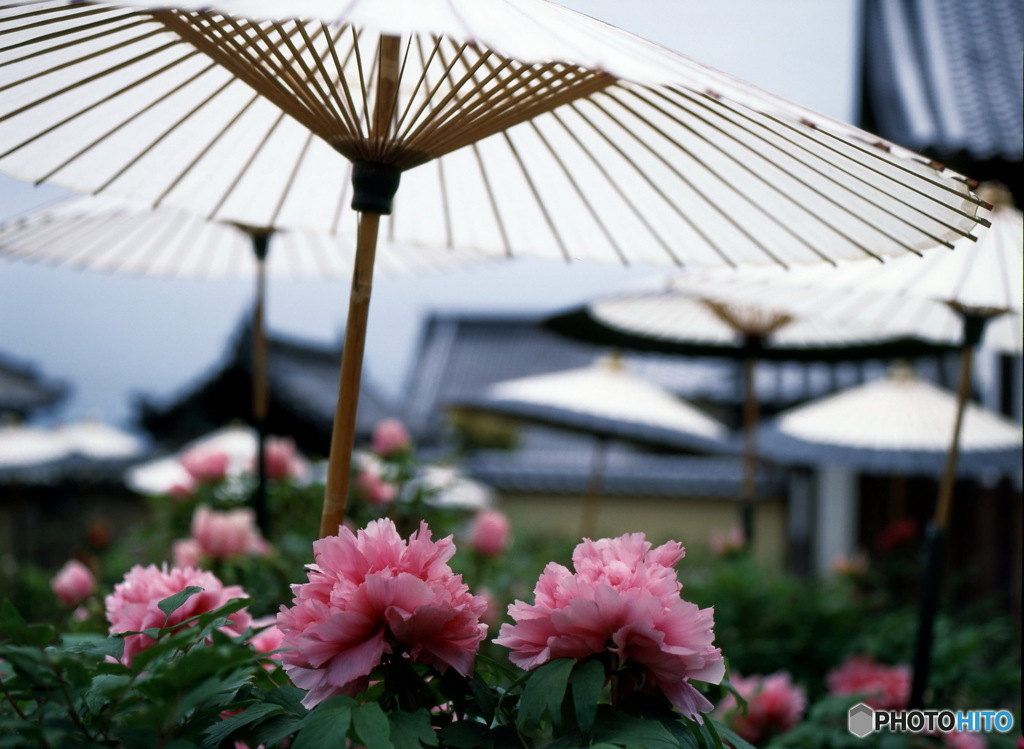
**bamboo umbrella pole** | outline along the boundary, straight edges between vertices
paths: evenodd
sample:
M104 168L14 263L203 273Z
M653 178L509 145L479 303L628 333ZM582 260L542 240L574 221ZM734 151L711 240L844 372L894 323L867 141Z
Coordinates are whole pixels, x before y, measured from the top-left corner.
M755 381L757 360L755 343L748 339L746 346L748 354L743 361L743 376L744 398L742 424L744 440L743 457L743 472L741 488L741 517L745 543L749 546L753 542L754 528L754 502L756 483L757 451L757 429L760 413Z
M245 229L251 239L256 261L256 292L253 310L252 331L253 361L252 407L257 436L256 466L257 470L257 484L252 500L258 526L266 536L270 530L270 521L267 503L267 478L266 447L268 404L269 399L267 377L267 344L265 330L266 262L271 232L249 229Z
M603 491L605 470L609 440L608 435L599 435L592 457L590 473L587 484L584 499L580 531L581 538L592 538L595 531L601 495Z
M927 533L925 559L913 664L913 674L908 709L921 709L924 705L924 696L930 671L935 619L939 606L940 588L948 523L951 512L963 418L970 392L974 349L980 343L986 323L999 313L994 310L979 314L952 305L963 320L963 339L957 396L957 408L950 447L947 453L944 471L937 498L935 515Z
M398 186L400 171L392 165L375 162L354 162L353 167L353 207L359 214L356 254L351 286L337 402L334 417L319 535L323 537L336 534L345 516L348 495L362 367L380 216L391 213L391 201ZM400 41L396 36L381 36L377 90L369 138L383 147L388 137L394 115L398 82Z

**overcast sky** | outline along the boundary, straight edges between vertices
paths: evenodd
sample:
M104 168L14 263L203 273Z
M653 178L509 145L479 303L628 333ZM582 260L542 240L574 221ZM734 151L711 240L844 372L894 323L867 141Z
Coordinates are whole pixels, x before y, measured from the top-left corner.
M70 381L74 394L56 415L60 420L92 416L125 425L131 417L133 393L163 401L176 395L216 366L250 306L252 281L190 281L117 276L38 266L0 259L0 353L34 365L46 376ZM844 0L564 0L564 5L617 25L829 115L851 122L855 115L857 2ZM491 269L414 279L385 279L375 283L368 333L365 375L392 397L401 391L413 359L421 321L431 310L553 311L651 275L653 270L516 262ZM337 341L343 329L348 290L346 282L276 281L269 286L268 314L271 331L323 342ZM0 175L0 219L56 200L66 193L52 186L37 188Z

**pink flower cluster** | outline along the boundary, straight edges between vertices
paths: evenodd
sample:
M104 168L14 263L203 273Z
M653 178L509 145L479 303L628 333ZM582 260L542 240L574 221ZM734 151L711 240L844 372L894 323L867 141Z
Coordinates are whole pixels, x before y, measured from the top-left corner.
M493 557L499 556L507 549L511 530L508 518L501 512L494 510L483 510L475 516L470 528L470 544L474 551L484 556Z
M283 638L283 665L294 683L308 692L302 703L309 708L336 694L356 695L367 687L371 672L389 655L431 664L443 671L449 666L465 676L471 671L477 650L488 629L480 620L486 606L485 600L473 595L447 563L456 551L450 536L434 542L425 523L405 541L399 535L391 519L375 520L355 534L343 525L338 534L313 543L315 564L310 566L307 583L292 586L295 596L292 607L282 607L277 619Z
M175 568L135 565L125 576L122 582L115 585L113 591L105 600L106 614L111 634L140 631L151 627L172 627L190 618L218 608L233 599L248 597L240 586L224 586L218 578L211 573L189 567ZM129 665L133 657L153 644L154 640L145 634L133 634L124 638L123 662ZM202 591L192 596L168 617L158 606L160 601L176 594L191 586L201 587ZM242 634L250 625L252 619L244 609L229 616L231 624L225 629L233 634Z
M829 672L826 678L830 691L836 695L862 695L866 704L876 709L885 710L898 710L906 708L909 698L911 686L911 672L909 667L905 665L889 666L881 664L866 656L854 656L847 659L843 664Z
M69 608L77 606L85 601L96 589L96 580L91 570L79 560L71 559L66 562L51 581L51 588L63 604Z
M398 487L384 478L383 467L378 461L371 459L362 461L360 469L356 476L356 485L361 492L363 497L368 503L376 505L390 505L396 497L398 492Z
M215 511L204 505L196 506L191 523L191 533L200 553L215 559L223 559L235 556L250 555L265 555L270 547L255 524L255 512L250 508L242 508L226 511Z
M374 429L371 442L373 452L384 458L390 457L406 450L411 446L411 438L403 423L396 419L387 419L378 423Z
M527 671L559 657L583 659L610 651L631 675L636 675L636 689L659 689L681 713L700 721L701 713L711 711L712 705L689 683L690 679L718 684L725 673L721 650L713 647L713 609L702 609L680 598L681 586L674 568L685 552L681 545L672 541L653 549L641 532L612 539L584 540L573 552L574 573L557 563L549 563L536 583L534 605L516 601L508 610L516 624L503 624L495 642L511 649L510 660Z
M753 676L745 678L734 673L731 677L731 683L736 690L747 702L747 713L742 714L733 695L728 695L719 706L716 711L739 736L754 744L758 744L795 726L801 719L807 706L806 694L802 688L793 684L788 673L780 671L767 676Z
M181 464L195 482L213 482L222 480L227 476L230 460L228 454L222 451L214 450L206 450L201 448L188 451L180 459Z
M299 456L293 439L281 437L268 437L264 448L265 462L267 477L271 480L281 480L301 477L306 471L306 464ZM249 469L255 472L255 457Z
M724 558L734 556L744 551L746 547L746 542L743 529L738 526L734 526L725 531L716 531L711 533L709 541L711 550L715 556Z

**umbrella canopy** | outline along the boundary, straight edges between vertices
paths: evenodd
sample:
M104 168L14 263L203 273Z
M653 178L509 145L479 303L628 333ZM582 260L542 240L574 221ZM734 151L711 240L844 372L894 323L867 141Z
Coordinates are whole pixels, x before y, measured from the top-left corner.
M0 427L0 478L6 481L30 481L41 476L50 476L66 455L65 445L59 440L54 439L50 431L42 428L21 425L5 424Z
M65 477L74 477L80 471L104 470L119 467L142 455L144 448L142 440L113 426L95 421L88 420L54 427L38 427L18 425L7 425L0 427L0 480L32 483L37 482L53 482Z
M592 366L499 382L489 387L482 396L457 405L494 412L598 435L685 450L721 450L729 433L724 425L654 384L630 374L619 359L607 358Z
M333 150L353 162L390 164L402 173L403 187L385 230L388 239L564 258L620 259L695 264L788 263L899 253L954 239L974 226L975 201L965 180L927 159L612 27L543 0L414 0L386 3L347 0L294 4L279 18L263 2L177 3L179 10L140 3L73 3L53 1L9 5L0 12L6 82L4 116L0 126L0 170L23 179L52 181L83 192L106 190L249 226L337 230L355 225L347 204L351 169ZM393 80L380 75L381 61L391 56Z
M256 277L258 261L251 231L233 223L208 220L175 208L155 208L113 195L76 196L0 223L0 254L22 260L105 272L161 277L202 278ZM348 278L352 272L355 248L351 238L310 231L284 230L270 234L265 261L265 273L271 277L285 279L323 279ZM374 270L381 275L397 276L462 268L489 261L482 253L457 248L388 245L380 254Z
M269 397L266 385L266 345L263 322L267 275L291 278L346 278L352 273L355 245L344 238L316 232L259 230L221 221L210 221L178 209L150 207L114 196L101 195L72 198L0 224L0 253L25 260L127 274L180 277L252 277L256 284L253 317L253 419L263 442ZM405 274L461 267L486 260L479 252L435 247L413 247L382 253L374 271L379 274ZM269 516L266 506L266 467L261 459L252 502L261 528L268 532Z
M490 386L482 397L465 404L470 407L599 435L600 439L592 457L591 474L584 500L580 532L585 537L592 535L596 524L598 501L603 488L609 439L616 438L686 450L721 450L725 445L728 431L724 425L655 385L628 373L619 358L613 356L588 367L504 381Z
M382 216L391 214L400 179L406 182L394 217L383 226L387 238L558 257L706 264L801 262L917 251L970 233L979 202L968 181L935 163L618 30L543 0L308 0L278 18L259 0L226 0L217 10L195 2L172 8L49 1L0 9L0 37L4 38L5 106L0 122L0 169L22 179L51 180L82 191L112 190L252 227L337 229L354 216L344 210L351 176L353 209L359 213L357 246L321 533L333 533L344 516L374 262Z
M710 356L742 359L754 355L759 359L786 361L843 361L877 357L934 353L942 344L922 341L913 336L910 323L898 316L885 317L865 314L864 299L833 299L831 308L823 293L814 297L821 304L811 305L803 298L791 300L770 288L766 279L784 275L775 273L692 271L635 287L629 291L591 301L585 305L556 314L543 322L544 327L571 339L634 350L693 356ZM938 309L944 320L951 319L947 308Z
M942 473L957 410L956 395L919 378L908 365L897 365L883 378L787 411L759 430L759 451L767 458L788 463L809 462L842 465L870 472L937 476ZM1020 426L998 414L971 403L966 406L961 435L960 473L976 475L982 471L1017 471L1021 466L1022 437Z

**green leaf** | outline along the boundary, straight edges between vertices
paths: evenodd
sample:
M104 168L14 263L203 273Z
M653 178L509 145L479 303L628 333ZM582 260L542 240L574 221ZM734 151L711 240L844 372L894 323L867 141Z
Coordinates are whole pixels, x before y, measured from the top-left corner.
M679 743L668 729L658 721L647 720L619 712L612 712L597 725L594 738L598 742L604 742L629 746L642 746L648 749L678 749Z
M328 699L318 705L307 715L291 749L318 749L331 746L343 746L351 721L352 706L356 703L350 698L340 695Z
M196 586L188 586L180 592L162 600L158 604L159 609L168 617L185 603L189 598L197 593L201 592L203 588Z
M598 703L604 686L605 678L605 670L603 664L595 658L576 664L571 674L570 681L577 724L583 733L588 733L592 730L596 716Z
M465 721L458 721L446 727L440 732L443 745L452 749L485 749L491 746L487 738L488 727L480 723Z
M390 740L393 745L402 749L414 749L420 747L438 747L437 733L432 727L429 713L423 708L414 713L400 712L394 712L387 717L390 724Z
M277 745L285 738L293 735L303 727L305 719L292 717L274 717L259 725L254 732L257 743L267 746Z
M42 647L53 641L56 635L56 629L50 625L40 624L27 624L20 614L10 601L6 599L0 604L0 636L8 638L17 644L38 647Z
M228 717L209 727L205 732L206 737L202 743L202 747L216 747L238 729L261 721L269 716L283 713L284 709L279 705L268 703L257 703L250 706L240 713Z
M359 706L352 711L352 723L357 737L366 745L366 749L392 749L392 743L390 739L390 726L386 715L377 703L371 702Z
M757 749L755 747L726 726L705 716L705 722L720 740L719 745L723 739L732 749Z
M546 712L554 721L561 713L560 709L570 674L576 661L569 658L562 658L547 663L533 671L527 680L519 706L519 714L517 718L517 726L521 729L531 723L541 725Z

